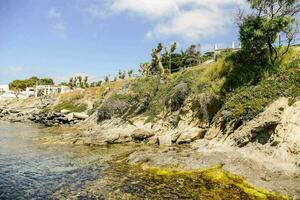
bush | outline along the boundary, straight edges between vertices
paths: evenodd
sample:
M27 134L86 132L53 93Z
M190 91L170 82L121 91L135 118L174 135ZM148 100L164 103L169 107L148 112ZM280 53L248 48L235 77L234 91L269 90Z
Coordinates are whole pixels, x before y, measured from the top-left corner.
M75 103L68 101L64 101L56 105L53 109L55 112L59 112L64 109L66 109L70 111L71 112L83 112L87 110L87 104L83 103Z

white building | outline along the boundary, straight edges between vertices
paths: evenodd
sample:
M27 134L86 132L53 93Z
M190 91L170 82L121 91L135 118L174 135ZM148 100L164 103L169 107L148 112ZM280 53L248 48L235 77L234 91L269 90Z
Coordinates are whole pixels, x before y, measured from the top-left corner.
M11 91L4 87L3 88L4 93L1 95L0 96L0 100L11 99L13 98L24 99L31 97L36 97L54 94L60 94L69 92L72 90L67 86L61 86L43 85L38 85L40 86L32 87L27 87L25 91L17 92Z
M27 98L32 96L36 97L41 96L55 94L61 94L66 93L71 91L71 89L67 86L61 86L43 85L38 85L40 86L32 87L27 87L25 93L25 94Z

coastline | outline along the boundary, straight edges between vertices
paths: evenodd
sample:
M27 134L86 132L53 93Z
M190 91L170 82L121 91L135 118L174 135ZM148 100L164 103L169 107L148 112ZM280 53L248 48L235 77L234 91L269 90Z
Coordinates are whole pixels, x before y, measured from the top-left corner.
M299 188L300 178L300 169L292 160L281 160L271 155L264 151L259 150L265 146L253 145L241 148L233 145L227 142L221 142L218 138L210 139L204 138L195 140L189 143L166 145L160 145L156 144L158 135L160 135L164 132L170 132L170 130L158 132L154 140L154 133L158 128L154 126L144 125L141 119L136 119L134 124L126 123L121 123L120 119L113 119L100 124L95 123L92 119L81 120L78 124L49 127L40 126L46 131L50 131L54 133L52 137L43 138L39 141L43 144L66 144L96 146L125 144L132 145L140 144L140 147L128 156L126 160L129 164L134 165L150 166L165 169L195 170L201 168L209 168L216 165L221 165L224 170L242 177L255 187L264 188L270 191L290 196L293 200L299 198L300 194ZM10 121L15 123L38 124L31 121L24 115L19 115L22 119L14 120ZM28 112L28 109L24 109L27 114L33 112L38 112L35 106L34 111ZM132 133L136 133L138 129L139 131L135 138ZM17 112L12 112L12 115L18 116ZM149 133L152 129L151 135Z

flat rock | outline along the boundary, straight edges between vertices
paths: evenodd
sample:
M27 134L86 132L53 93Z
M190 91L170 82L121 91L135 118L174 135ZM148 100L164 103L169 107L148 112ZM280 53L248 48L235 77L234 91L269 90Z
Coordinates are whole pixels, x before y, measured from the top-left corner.
M82 120L84 120L88 118L89 116L87 114L81 113L77 113L75 112L73 113L75 118Z

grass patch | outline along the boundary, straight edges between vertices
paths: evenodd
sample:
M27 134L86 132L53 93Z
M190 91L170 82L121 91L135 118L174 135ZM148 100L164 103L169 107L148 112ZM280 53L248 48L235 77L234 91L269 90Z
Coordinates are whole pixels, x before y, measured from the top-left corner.
M83 102L84 95L83 93L73 92L74 93L65 94L60 97L58 104L57 104L53 107L53 111L58 112L59 112L64 109L66 109L70 111L71 112L83 112L87 110L87 104Z

